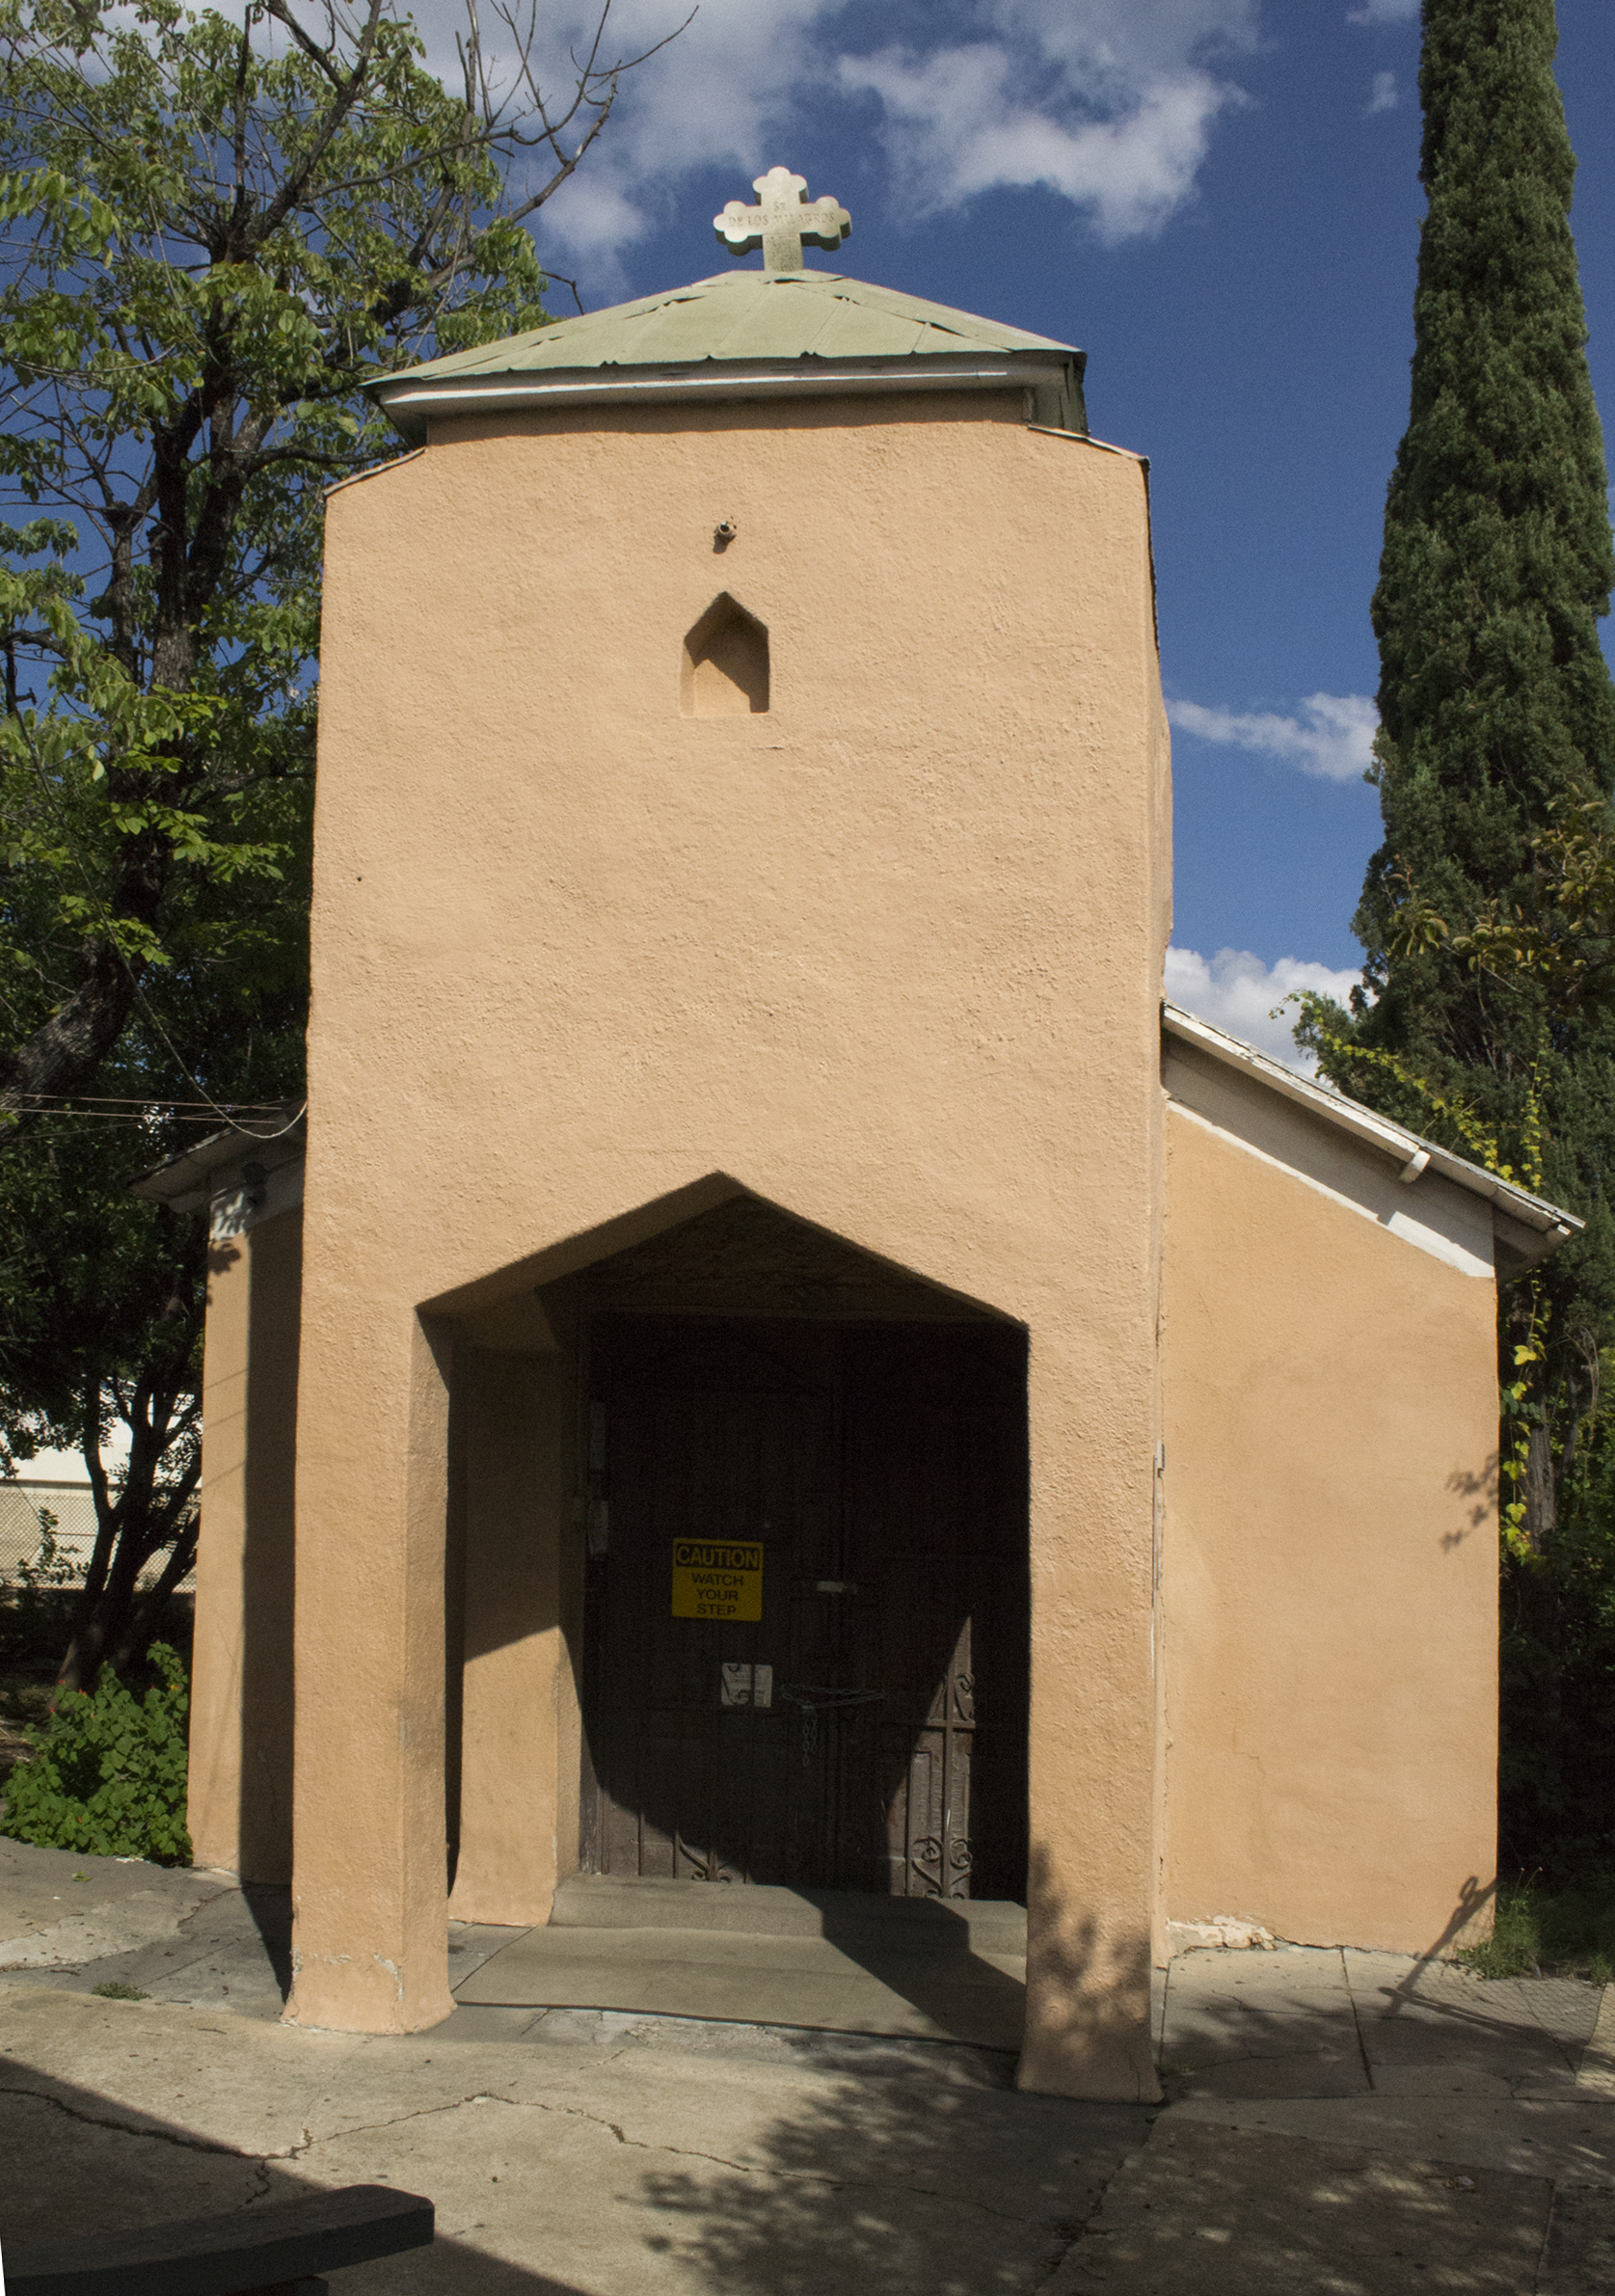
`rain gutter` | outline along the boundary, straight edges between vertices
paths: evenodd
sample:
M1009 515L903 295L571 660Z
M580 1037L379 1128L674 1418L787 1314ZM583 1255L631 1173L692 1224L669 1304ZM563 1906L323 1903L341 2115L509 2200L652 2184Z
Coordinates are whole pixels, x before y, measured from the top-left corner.
M1164 1032L1230 1067L1244 1071L1335 1128L1384 1152L1399 1165L1401 1180L1412 1186L1428 1171L1487 1201L1507 1217L1547 1239L1548 1250L1584 1230L1582 1219L1349 1099L1292 1071L1252 1046L1170 1003L1162 1003Z
M387 417L411 445L425 442L428 421L487 412L500 414L551 407L751 400L946 391L1044 390L1067 385L1079 362L1036 349L997 353L903 355L876 358L821 358L813 355L782 360L723 360L523 371L412 380L408 374L370 387Z

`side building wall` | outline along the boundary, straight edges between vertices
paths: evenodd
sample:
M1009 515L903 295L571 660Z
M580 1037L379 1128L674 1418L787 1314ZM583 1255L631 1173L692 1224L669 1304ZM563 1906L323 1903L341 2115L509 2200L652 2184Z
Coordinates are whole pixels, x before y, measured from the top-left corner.
M260 1219L215 1218L209 1256L203 1391L204 1438L198 1557L191 1717L188 1819L196 1863L236 1873L246 1881L285 1883L291 1879L294 1499L303 1215L300 1202L276 1209L273 1199ZM301 1166L275 1175L277 1196L300 1183Z
M1237 1915L1294 1942L1426 1953L1489 1928L1495 1854L1496 1613L1494 1286L1490 1208L1434 1175L1404 1187L1392 1161L1203 1056L1168 1046L1168 1198L1164 1275L1164 1489L1162 1649L1165 1673L1165 1909L1170 1923Z

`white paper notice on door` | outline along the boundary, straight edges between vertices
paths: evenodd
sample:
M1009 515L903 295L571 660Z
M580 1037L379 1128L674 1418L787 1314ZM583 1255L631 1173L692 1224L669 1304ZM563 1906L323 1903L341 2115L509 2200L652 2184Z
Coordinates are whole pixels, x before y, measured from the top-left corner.
M720 1704L726 1708L749 1707L770 1709L772 1701L772 1664L725 1661L721 1665Z

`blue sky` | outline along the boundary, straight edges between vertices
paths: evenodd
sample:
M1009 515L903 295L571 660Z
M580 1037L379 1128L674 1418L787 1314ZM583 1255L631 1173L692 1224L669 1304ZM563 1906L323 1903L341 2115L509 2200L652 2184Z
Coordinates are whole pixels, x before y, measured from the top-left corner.
M1151 456L1164 678L1175 717L1176 901L1172 990L1243 1033L1282 1044L1265 1011L1296 979L1345 981L1359 959L1348 924L1378 828L1376 795L1361 782L1378 668L1366 611L1375 578L1385 487L1406 414L1419 194L1415 0L704 0L690 31L633 81L597 153L540 221L540 249L594 307L722 269L710 218L767 165L784 161L850 208L854 230L842 254L809 260L1081 344L1094 431ZM1601 403L1615 409L1615 45L1608 0L1560 0L1559 74L1580 164L1575 220ZM679 0L615 0L619 38L653 36L677 19Z

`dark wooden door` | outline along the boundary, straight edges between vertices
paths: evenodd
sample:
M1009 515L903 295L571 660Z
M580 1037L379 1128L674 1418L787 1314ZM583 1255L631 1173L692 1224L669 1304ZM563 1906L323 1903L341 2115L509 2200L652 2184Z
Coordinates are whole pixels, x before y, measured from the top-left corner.
M990 1325L889 1325L617 1315L600 1319L591 1346L591 1425L606 1546L588 1564L582 1861L587 1871L937 1895L1024 1894L1027 1652L1025 1356L1021 1335ZM673 1616L674 1543L691 1539L763 1546L761 1616L754 1621Z

